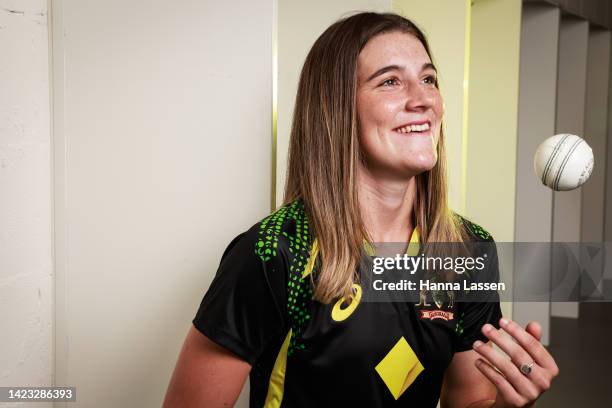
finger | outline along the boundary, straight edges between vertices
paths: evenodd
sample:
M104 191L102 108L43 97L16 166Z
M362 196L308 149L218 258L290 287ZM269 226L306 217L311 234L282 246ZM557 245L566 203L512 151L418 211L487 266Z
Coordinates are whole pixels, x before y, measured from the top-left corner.
M528 376L542 391L547 391L550 387L552 379L550 373L541 370L540 367L534 366L535 370L531 372ZM541 325L537 322L533 321L528 323L525 330L538 340L541 340L542 330ZM555 377L558 370L558 368L552 372L552 377Z
M537 398L540 393L536 387L525 375L520 372L515 364L511 360L504 356L492 347L486 345L480 341L476 341L473 346L474 350L478 353L499 370L504 375L506 379L513 387L518 394L531 400Z
M541 325L537 322L529 322L526 327L526 331L539 341L541 341L542 334L542 330Z
M554 367L556 370L556 364L553 358L543 346L539 340L525 330L518 324L512 320L502 319L500 321L500 326L518 342L522 347L532 358L539 366L552 370Z
M521 345L512 340L511 336L504 335L501 331L488 324L483 326L482 333L507 354L514 363L516 367L520 367L523 364L529 363L533 360L529 353L523 349Z
M481 359L477 359L475 363L476 367L480 370L483 375L489 379L493 383L504 400L514 406L523 406L527 401L520 395L516 391L503 375L496 370L489 364Z
M526 327L526 331L536 338L537 340L541 341L542 333L542 328L539 322L533 321L528 323ZM547 375L546 378L542 378L539 382L545 391L550 387L550 383L551 379ZM559 371L558 367L555 362L553 357L554 368L553 366L550 372L553 378L557 376Z

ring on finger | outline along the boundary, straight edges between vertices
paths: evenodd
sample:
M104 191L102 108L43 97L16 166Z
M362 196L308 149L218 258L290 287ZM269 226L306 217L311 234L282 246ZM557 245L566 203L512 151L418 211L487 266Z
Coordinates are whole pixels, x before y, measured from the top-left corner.
M521 373L527 376L528 375L532 372L532 369L535 362L533 361L532 361L528 363L523 363L520 367L520 369Z

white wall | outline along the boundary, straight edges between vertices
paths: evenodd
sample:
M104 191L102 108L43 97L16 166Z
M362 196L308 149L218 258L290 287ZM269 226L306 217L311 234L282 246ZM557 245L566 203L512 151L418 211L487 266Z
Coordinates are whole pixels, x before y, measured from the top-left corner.
M53 281L51 183L51 156L49 86L49 59L47 9L47 0L28 0L16 1L0 0L0 138L0 386L49 386L53 380L53 339ZM47 403L38 403L41 408L52 406Z
M77 386L77 402L66 407L160 407L183 340L203 296L216 271L222 252L231 239L268 213L270 203L272 22L272 2L222 2L142 0L59 0L54 3L54 91L56 159L57 333L56 361L57 383Z

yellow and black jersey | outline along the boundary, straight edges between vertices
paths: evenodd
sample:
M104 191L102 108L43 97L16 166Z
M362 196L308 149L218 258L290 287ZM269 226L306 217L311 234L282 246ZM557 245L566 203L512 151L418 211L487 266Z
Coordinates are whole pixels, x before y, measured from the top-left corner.
M302 203L297 201L280 209L233 240L226 249L215 277L204 297L193 321L194 326L207 337L251 364L250 383L250 407L326 407L330 406L375 407L435 407L439 398L444 373L455 353L471 349L472 343L478 339L486 341L480 330L486 322L497 327L501 314L499 301L441 303L425 300L421 302L361 302L361 288L355 283L355 295L348 304L343 298L328 305L312 300L313 288L309 276L316 267L316 243L309 230L309 225ZM490 235L480 227L465 220L475 240L493 241ZM497 256L495 252L488 273L498 280Z

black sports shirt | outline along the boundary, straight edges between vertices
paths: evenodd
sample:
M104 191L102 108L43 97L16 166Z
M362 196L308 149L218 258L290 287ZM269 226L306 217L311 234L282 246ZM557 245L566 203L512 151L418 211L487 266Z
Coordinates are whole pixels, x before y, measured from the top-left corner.
M372 407L435 407L439 398L444 373L454 353L469 350L476 339L487 341L479 329L487 322L497 327L501 314L499 302L460 302L440 305L433 302L350 302L349 308L341 299L326 305L311 299L313 288L305 274L311 272L315 264L311 256L313 243L303 205L297 201L280 209L234 239L226 249L215 277L204 297L193 321L194 326L207 337L251 364L250 383L250 407L325 407L329 406ZM465 220L468 230L476 241L492 241L491 236L478 226ZM488 273L498 279L497 252L491 254Z

